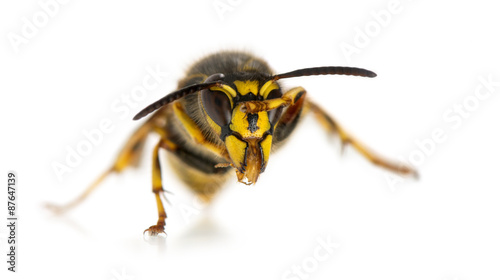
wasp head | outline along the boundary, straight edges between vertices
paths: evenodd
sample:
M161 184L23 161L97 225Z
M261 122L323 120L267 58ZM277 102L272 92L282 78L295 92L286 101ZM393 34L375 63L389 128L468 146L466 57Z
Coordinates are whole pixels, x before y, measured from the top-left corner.
M260 174L264 171L268 161L271 148L274 128L282 112L282 107L271 110L255 111L251 113L245 112L245 105L252 102L281 98L282 92L278 84L268 76L255 73L239 73L226 76L222 74L213 74L204 83L219 81L219 85L202 90L200 95L202 107L209 124L224 143L232 165L235 169L240 182L251 184L256 182Z

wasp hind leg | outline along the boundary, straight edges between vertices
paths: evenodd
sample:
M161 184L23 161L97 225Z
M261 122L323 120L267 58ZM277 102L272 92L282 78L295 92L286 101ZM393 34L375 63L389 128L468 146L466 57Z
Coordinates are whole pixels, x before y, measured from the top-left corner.
M362 155L372 163L388 170L405 176L412 176L418 179L418 175L417 171L399 162L394 162L379 155L347 133L336 121L317 105L309 101L306 104L307 108L315 117L327 132L338 135L342 142L342 148L349 144L353 147Z

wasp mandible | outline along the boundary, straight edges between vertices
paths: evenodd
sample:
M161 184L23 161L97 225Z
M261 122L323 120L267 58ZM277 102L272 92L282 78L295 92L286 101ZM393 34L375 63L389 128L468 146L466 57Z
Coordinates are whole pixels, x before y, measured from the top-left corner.
M350 145L371 162L396 173L416 176L416 171L407 166L387 159L375 153L345 131L337 122L315 103L308 99L304 88L299 86L283 92L280 80L289 78L316 75L348 75L366 77L376 77L374 72L360 68L327 66L301 69L276 75L264 60L243 52L220 52L205 57L191 66L186 75L178 84L178 90L168 94L140 111L133 119L138 120L152 114L130 137L112 165L78 197L67 205L61 207L51 206L58 211L65 211L83 201L100 183L104 178L113 173L119 173L130 166L135 166L142 154L145 141L148 135L155 133L161 137L153 150L152 169L152 190L155 196L158 210L158 222L144 231L152 235L164 233L166 214L161 197L164 191L161 174L160 148L168 152L168 159L175 172L197 196L207 203L211 201L234 170L239 183L254 184L266 169L271 151L277 150L292 133L303 116L311 113L327 132L338 135L343 145Z

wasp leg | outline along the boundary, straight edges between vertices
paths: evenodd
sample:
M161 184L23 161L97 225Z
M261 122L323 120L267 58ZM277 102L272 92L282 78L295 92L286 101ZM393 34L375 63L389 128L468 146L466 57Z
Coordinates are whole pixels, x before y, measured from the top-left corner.
M297 87L288 91L280 98L269 99L260 101L251 101L243 102L241 109L245 113L257 113L261 111L270 111L277 108L282 107L292 106L306 94L306 91L301 87Z
M161 139L157 144L153 150L152 169L152 190L155 196L156 201L157 205L158 215L158 219L157 224L150 227L144 231L144 233L148 232L150 235L155 236L161 233L165 233L164 229L165 225L165 221L167 217L161 198L161 194L164 190L162 184L161 170L161 166L159 156L159 149L163 148L169 151L175 151L176 145L170 141L165 139Z
M321 125L330 133L334 133L338 134L342 142L343 147L348 144L352 146L367 159L374 164L394 172L407 176L412 176L416 178L418 177L417 171L401 163L389 160L377 154L347 133L336 121L317 105L309 101L306 104L307 109L312 112Z
M143 149L144 143L149 133L155 130L159 130L157 124L155 124L153 119L150 120L137 129L128 140L118 155L111 167L105 171L82 193L77 197L75 199L64 205L59 205L47 204L46 206L54 212L59 214L68 211L81 203L94 191L107 176L113 173L119 173L129 166L137 166L139 160Z
M289 104L277 123L275 127L273 138L273 145L280 146L289 136L293 132L297 125L304 108L304 102L306 95L306 91L301 87L297 87L290 90L283 95L288 100L293 100L293 104Z

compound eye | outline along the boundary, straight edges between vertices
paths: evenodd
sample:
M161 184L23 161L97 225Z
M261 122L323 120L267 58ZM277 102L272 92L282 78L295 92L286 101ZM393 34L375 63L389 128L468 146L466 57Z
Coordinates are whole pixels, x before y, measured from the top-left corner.
M271 124L273 125L280 119L283 109L282 107L279 107L268 112L268 117ZM282 97L282 93L280 89L274 89L268 94L267 99L271 99L280 98Z
M213 91L206 89L201 91L201 97L203 106L206 112L209 116L217 125L221 126L225 126L230 123L231 117L231 105L230 101L228 97L224 92L218 91Z
M201 91L201 97L203 106L206 112L213 121L220 126L224 126L230 123L231 117L231 106L230 101L227 95L220 91L213 91L206 89ZM223 80L225 76L221 73L217 73L208 77L205 81L205 83Z

